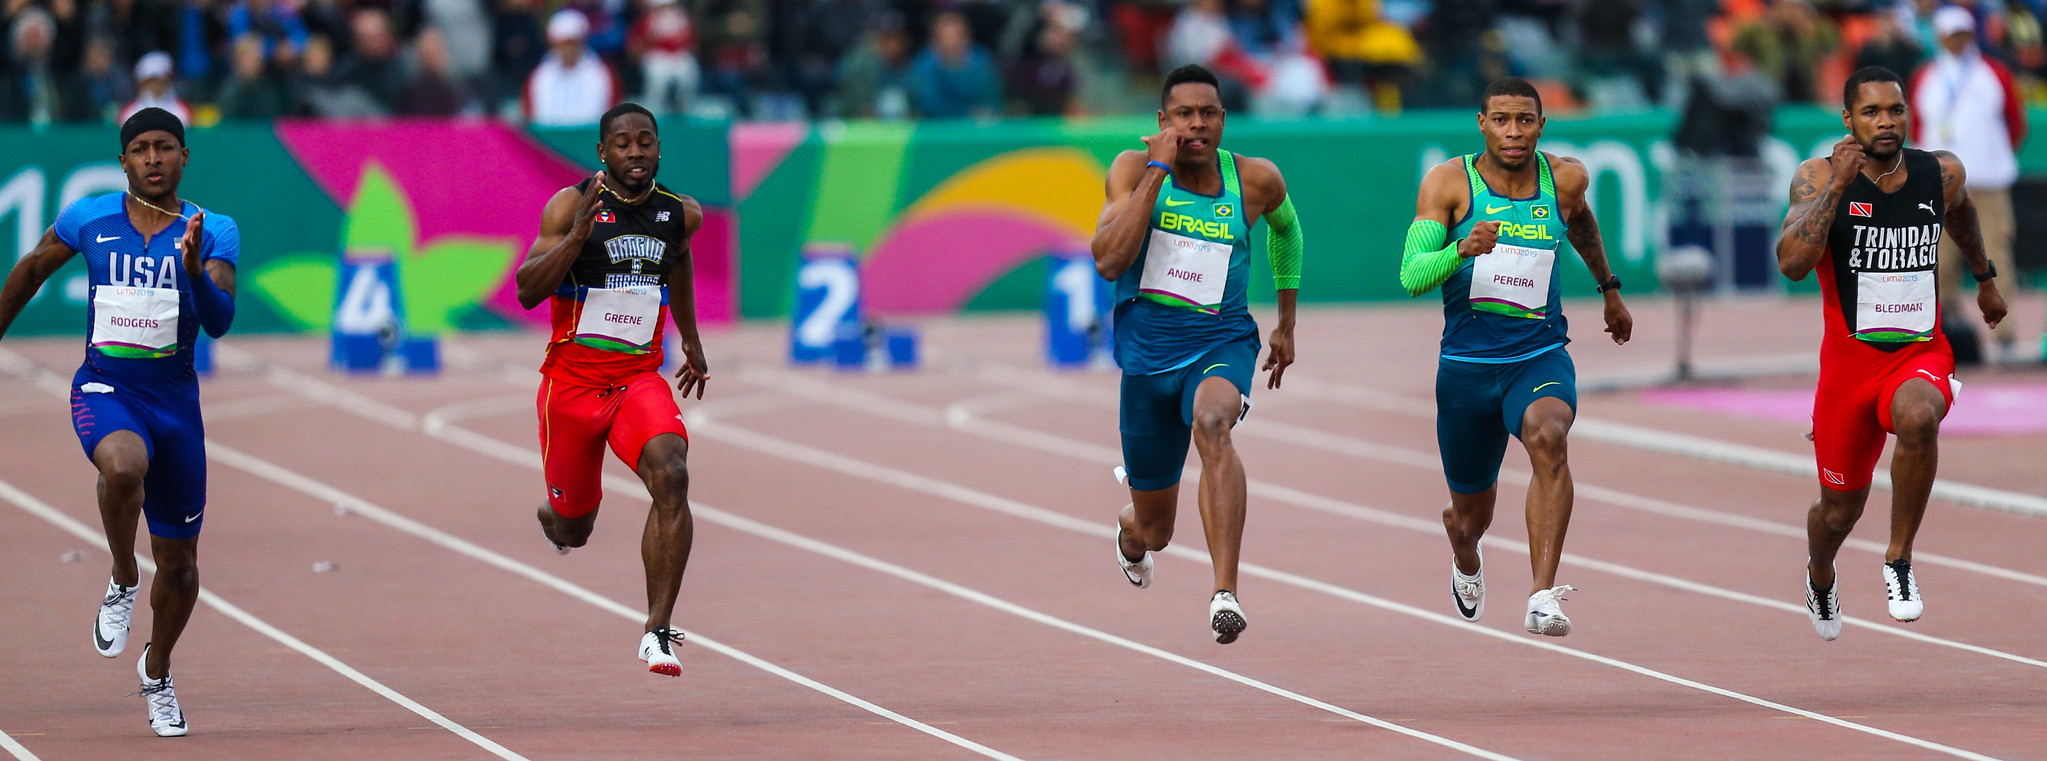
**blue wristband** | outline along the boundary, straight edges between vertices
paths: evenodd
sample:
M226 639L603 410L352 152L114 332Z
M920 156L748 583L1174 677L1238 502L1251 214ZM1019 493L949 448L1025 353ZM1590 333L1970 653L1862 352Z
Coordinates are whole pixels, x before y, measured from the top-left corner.
M1166 172L1169 176L1172 175L1172 168L1168 165L1162 162L1156 161L1149 161L1146 167L1156 167Z

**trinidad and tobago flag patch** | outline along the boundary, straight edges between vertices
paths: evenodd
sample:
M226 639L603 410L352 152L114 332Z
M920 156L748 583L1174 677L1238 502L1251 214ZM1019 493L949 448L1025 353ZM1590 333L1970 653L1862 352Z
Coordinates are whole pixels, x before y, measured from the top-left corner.
M616 223L614 212L608 209L603 209L598 212L594 220L599 223ZM1867 206L1865 203L1864 207L1866 210ZM1866 213L1862 216L1869 216Z
M1873 217L1873 207L1871 203L1853 202L1848 202L1850 216L1869 217Z

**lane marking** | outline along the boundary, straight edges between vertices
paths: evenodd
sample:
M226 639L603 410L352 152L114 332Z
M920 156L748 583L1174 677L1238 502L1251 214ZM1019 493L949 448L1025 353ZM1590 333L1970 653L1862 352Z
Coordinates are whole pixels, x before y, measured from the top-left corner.
M1255 564L1240 561L1239 572L1460 629L1464 631L1587 660L1662 681L1961 758L1982 761L1991 757L1920 738L1853 722L1652 669L1629 662L1465 622L1459 618L1422 609L1333 584ZM706 405L699 405L691 421L698 431L735 445L861 478L894 485L1112 541L1114 529L949 482L897 470L717 422L700 413ZM1212 562L1206 553L1177 545L1166 548L1163 553L1207 566Z
M317 662L354 682L507 761L527 761L524 757L453 721L366 675L327 653L275 627L202 586L199 593L199 601L257 632ZM103 551L107 551L107 539L104 534L87 526L8 482L0 479L0 496L24 511L41 519ZM156 563L138 553L136 559L141 570L152 575L156 573Z
M1813 456L1593 418L1580 416L1573 425L1572 435L1624 446L1811 479L1818 470ZM1930 493L1933 499L1976 508L2036 517L2047 517L2047 497L1937 478ZM1431 401L1407 398L1345 384L1302 378L1299 390L1306 395L1372 410L1414 417L1433 417L1434 405ZM1873 486L1887 491L1894 487L1888 473L1875 472Z
M332 504L346 506L350 511L386 526L526 578L637 623L645 621L645 614L566 580L500 554L209 438L206 442L209 458ZM1023 760L935 728L725 644L693 630L684 630L685 642L692 643L990 759ZM336 406L359 416L406 430L419 431L420 419L406 411L274 365L267 375L271 383L307 393L306 397ZM0 348L0 370L26 377L43 389L68 396L68 384L49 371ZM72 521L71 526L59 525L104 547L106 538ZM201 599L238 615L256 620L202 588ZM447 720L405 698L415 712L439 724ZM240 364L257 361L252 353L227 349ZM295 642L310 655L318 652L298 641L279 639L290 647ZM538 452L523 452L535 469L539 467ZM349 668L344 675L353 674L368 686L375 682ZM320 653L336 671L348 666ZM387 696L399 701L403 696L376 685ZM137 556L146 569L154 573L154 563ZM0 480L0 497L13 488ZM55 520L70 521L69 517L51 510ZM509 760L527 761L521 756L499 754ZM273 639L290 636L273 629ZM629 480L607 474L607 479ZM472 446L451 438L457 444Z
M692 513L708 522L902 579L1045 625L1185 666L1323 711L1485 759L1515 761L1512 757L1379 719L1184 656L1062 619L973 589L691 500ZM424 415L416 426L391 426L439 438L477 453L536 470L541 468L538 452L453 425L449 417L473 414L453 405ZM387 516L426 532L441 533L334 488L211 441L208 449L218 451L223 462L246 458L253 473L361 512L370 517ZM468 548L503 559L504 563L485 561L538 580L555 577L458 539L448 538ZM645 485L623 476L606 472L602 477L606 486L631 495ZM644 615L583 590L637 622ZM367 419L389 422L391 415L381 412L361 415ZM336 397L335 405L353 412L346 397ZM921 723L917 725L929 734L942 735L942 731ZM556 579L564 587L542 581L565 591L574 584ZM687 631L685 642L696 641L700 635ZM761 409L759 401L744 401L746 407ZM465 548L456 550L485 560ZM749 400L757 394L734 400Z
M644 622L647 613L603 596L567 580L382 507L340 489L210 439L207 443L210 457L223 463L328 503L346 506L352 514L360 515L385 526L535 582L593 606L636 623ZM684 629L685 643L700 646L902 725L991 759L1017 761L1021 759L939 729L720 642L694 630ZM540 468L538 452L511 447L534 469ZM644 489L638 482L607 474L606 480L614 488L625 488L618 480ZM711 519L712 510L692 501L693 513ZM445 438L461 447L476 448L470 439ZM381 418L352 409L348 410L373 421Z
M1356 457L1418 468L1440 475L1440 454L1374 442L1267 418L1258 427L1240 427L1237 432ZM1672 502L1585 482L1582 478L1574 483L1579 496L1616 506L1659 515L1750 530L1805 541L1806 527ZM1021 388L1039 396L1091 404L1110 409L1117 407L1112 393L1052 376L1022 377L1015 367L997 371L995 367L974 370L973 376L999 386ZM2047 588L2047 577L1946 555L1914 549L1914 564L1940 566ZM1433 403L1420 401L1384 402L1363 389L1351 389L1364 397L1334 393L1319 397L1371 410L1432 419ZM1843 547L1881 556L1888 552L1888 545L1865 539L1849 538ZM1531 472L1504 466L1499 474L1502 481L1525 487L1533 480ZM1314 389L1318 382L1303 378L1303 386ZM1582 429L1583 417L1573 428L1574 435ZM1304 389L1303 394L1317 395L1321 392Z
M2 730L0 733L0 749L6 750L19 761L41 761L38 757Z

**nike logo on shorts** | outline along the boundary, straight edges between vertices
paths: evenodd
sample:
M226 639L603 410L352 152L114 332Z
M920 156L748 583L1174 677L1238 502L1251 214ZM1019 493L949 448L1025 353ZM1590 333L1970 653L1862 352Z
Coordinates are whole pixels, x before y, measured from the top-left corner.
M1922 368L1916 371L1926 375L1936 383L1940 383L1943 379L1929 371Z
M1227 363L1215 363L1202 370L1200 374L1205 375L1216 368L1227 366Z

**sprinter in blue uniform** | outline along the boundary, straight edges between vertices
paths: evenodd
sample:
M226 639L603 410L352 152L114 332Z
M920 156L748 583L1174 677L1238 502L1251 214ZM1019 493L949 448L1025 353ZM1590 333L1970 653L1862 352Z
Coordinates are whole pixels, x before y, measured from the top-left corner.
M128 179L128 190L78 200L66 207L35 249L19 261L0 290L0 337L48 278L76 254L83 254L89 271L88 334L84 360L71 386L73 424L85 453L99 471L98 503L114 567L94 628L94 649L110 659L124 650L139 580L134 547L138 517L146 517L157 573L151 596L153 630L137 666L153 732L160 736L183 736L188 729L169 676L170 655L199 597L196 548L206 501L206 460L193 351L200 330L219 338L231 325L239 240L235 221L179 199L177 189L189 156L182 123L167 111L151 107L137 113L122 126L120 163Z

